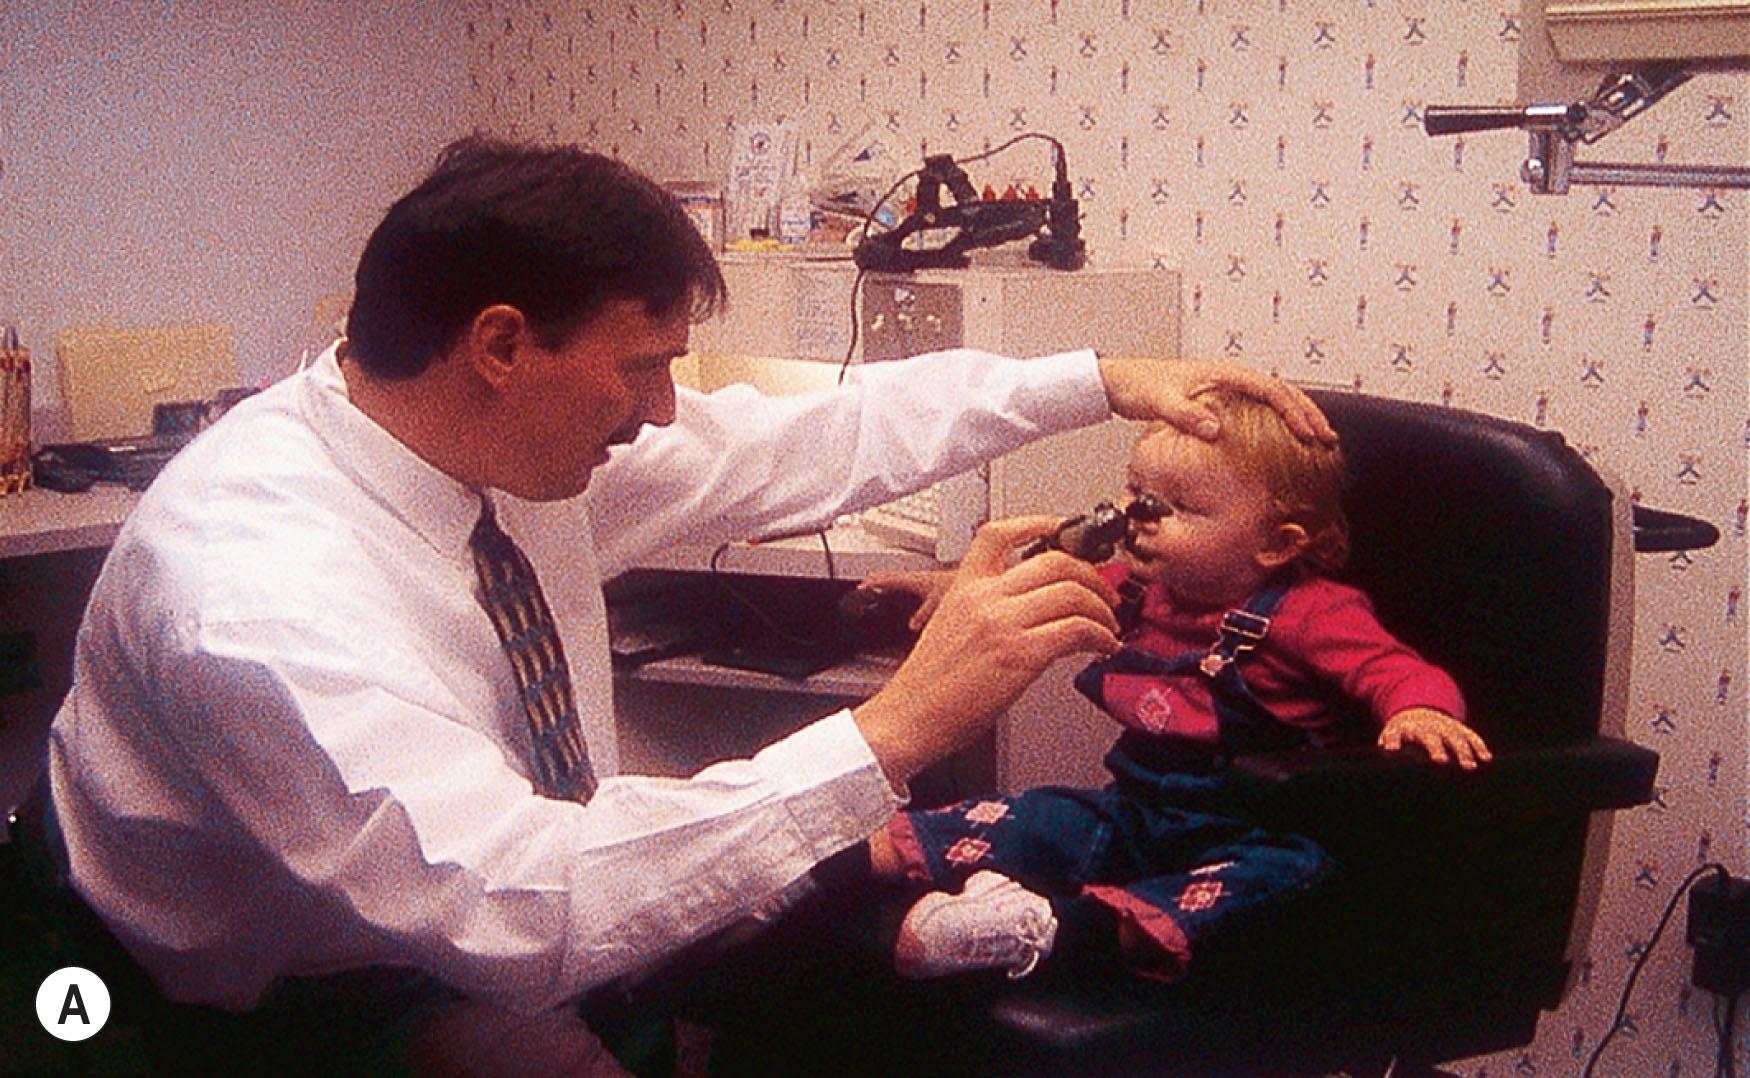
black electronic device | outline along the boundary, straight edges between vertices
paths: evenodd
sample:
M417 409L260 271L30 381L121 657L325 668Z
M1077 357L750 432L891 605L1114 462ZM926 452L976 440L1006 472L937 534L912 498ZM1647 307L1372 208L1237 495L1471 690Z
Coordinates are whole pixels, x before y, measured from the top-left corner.
M1049 198L981 198L961 165L948 155L927 155L917 177L914 209L890 231L866 236L853 251L855 265L864 270L903 272L934 268L964 268L970 264L969 249L995 246L1032 237L1028 257L1059 270L1078 270L1086 263L1086 247L1080 236L1079 208L1072 191L1061 146L1056 146L1054 179ZM953 234L942 244L929 247L905 246L915 235L952 229ZM944 185L956 201L944 206L941 195Z
M1097 564L1109 560L1129 533L1129 518L1109 502L1100 502L1090 512L1065 519L1054 532L1035 541L1023 549L1021 557L1025 559L1053 550L1065 552L1082 560Z
M43 446L33 455L32 464L34 481L41 487L64 492L78 492L100 482L124 485L134 490L144 490L173 455L187 444L189 437L181 435L150 435L140 437Z
M1090 563L1099 564L1111 559L1119 546L1129 539L1134 524L1156 521L1166 515L1167 509L1159 498L1143 492L1122 510L1103 500L1087 513L1075 515L1062 521L1054 532L1035 541L1023 549L1021 557L1025 559L1053 550L1065 552Z

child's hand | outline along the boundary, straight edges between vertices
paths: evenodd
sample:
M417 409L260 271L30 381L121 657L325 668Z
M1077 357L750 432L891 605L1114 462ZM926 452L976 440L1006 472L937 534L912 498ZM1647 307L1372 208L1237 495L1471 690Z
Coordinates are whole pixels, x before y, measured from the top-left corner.
M909 619L909 629L920 632L933 614L954 578L954 571L944 569L872 574L859 583L858 590L899 592L916 596L921 603Z
M1480 735L1449 715L1431 708L1408 708L1391 716L1378 738L1378 744L1387 751L1400 752L1406 743L1418 744L1434 762L1443 764L1452 761L1465 770L1475 769L1478 764L1492 759L1492 755Z

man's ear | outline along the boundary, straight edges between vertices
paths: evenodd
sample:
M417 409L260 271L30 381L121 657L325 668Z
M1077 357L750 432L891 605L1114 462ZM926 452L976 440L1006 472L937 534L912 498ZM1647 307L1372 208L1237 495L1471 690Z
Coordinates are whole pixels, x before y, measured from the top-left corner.
M481 310L469 324L464 335L465 356L471 369L487 386L497 389L508 383L515 373L528 337L527 318L517 307L504 304L495 304Z
M1309 537L1304 527L1294 522L1283 522L1272 526L1255 558L1262 569L1273 570L1283 567L1298 558L1309 542Z

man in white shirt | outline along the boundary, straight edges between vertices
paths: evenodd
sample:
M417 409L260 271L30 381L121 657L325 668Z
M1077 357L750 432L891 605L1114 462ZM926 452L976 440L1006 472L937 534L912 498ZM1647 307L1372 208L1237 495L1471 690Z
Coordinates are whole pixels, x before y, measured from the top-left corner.
M572 149L519 147L471 138L448 148L431 176L391 208L362 253L346 338L311 367L245 401L170 463L118 537L80 632L74 686L54 724L49 751L53 806L71 885L169 999L233 1010L256 1008L284 981L366 969L409 969L449 992L437 1020L448 1062L611 1068L569 1003L739 919L830 855L870 835L902 804L908 778L972 741L1053 658L1117 648L1110 590L1089 567L1059 554L1011 564L1011 550L1056 523L1036 518L987 526L912 654L883 691L743 760L718 764L683 782L618 774L602 582L655 550L801 531L932 482L1041 436L1122 413L1194 428L1214 421L1191 394L1217 381L1269 399L1307 436L1330 437L1314 406L1292 388L1238 368L1064 355L1022 363L963 350L868 368L854 387L778 400L738 388L707 396L675 390L668 364L686 351L689 323L724 299L711 252L662 188L616 162ZM585 800L541 796L525 694L481 597L469 541L487 508L534 568L551 614L586 756Z

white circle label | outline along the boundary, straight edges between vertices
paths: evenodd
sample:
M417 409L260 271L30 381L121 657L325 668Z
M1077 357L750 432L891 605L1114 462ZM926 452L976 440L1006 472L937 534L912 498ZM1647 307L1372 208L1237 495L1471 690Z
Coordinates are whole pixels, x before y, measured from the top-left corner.
M110 1014L111 1000L108 988L98 975L82 967L70 966L58 970L47 977L39 988L36 998L36 1009L41 1023L50 1034L64 1041L79 1041L91 1037L102 1029Z

